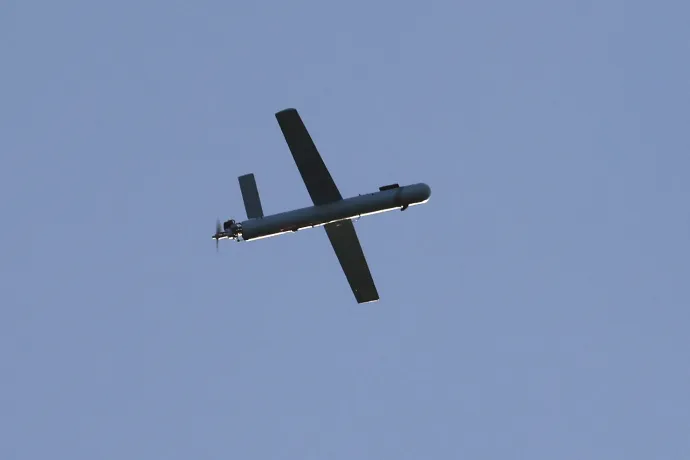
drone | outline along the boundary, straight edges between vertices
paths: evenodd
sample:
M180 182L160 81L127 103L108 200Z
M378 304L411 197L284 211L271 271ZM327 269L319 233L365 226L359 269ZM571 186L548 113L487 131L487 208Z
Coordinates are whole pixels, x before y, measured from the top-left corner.
M240 222L230 219L221 224L217 221L215 233L212 238L216 240L216 247L220 239L232 239L236 241L251 241L323 226L358 304L379 301L379 296L353 223L353 219L398 209L404 211L413 206L425 203L430 199L431 188L423 182L403 186L392 184L379 187L378 191L343 199L297 110L292 107L275 113L277 121L314 205L284 212L265 216L263 210L254 174L246 174L238 177L239 184L248 220Z

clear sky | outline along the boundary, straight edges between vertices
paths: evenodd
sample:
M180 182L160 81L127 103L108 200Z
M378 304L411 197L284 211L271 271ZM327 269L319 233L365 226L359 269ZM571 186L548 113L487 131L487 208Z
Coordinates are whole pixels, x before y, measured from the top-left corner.
M599 1L275 1L9 1L0 4L0 190L2 198L0 238L0 459L87 459L518 459L690 459L689 279L690 61L687 2ZM311 204L273 114L286 107L297 107L344 196L366 193L390 183L428 182L434 191L427 205L363 219L355 224L382 299L378 304L357 305L322 228L251 243L222 242L219 254L211 238L217 218L245 218L237 177L252 171L256 176L266 214Z

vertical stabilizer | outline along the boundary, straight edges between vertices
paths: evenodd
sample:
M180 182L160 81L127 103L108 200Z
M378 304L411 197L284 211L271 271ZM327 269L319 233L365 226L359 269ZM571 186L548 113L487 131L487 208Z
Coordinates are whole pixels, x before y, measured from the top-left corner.
M258 190L255 179L254 174L250 173L239 177L238 178L243 199L247 216L250 219L260 218L263 217L263 212Z

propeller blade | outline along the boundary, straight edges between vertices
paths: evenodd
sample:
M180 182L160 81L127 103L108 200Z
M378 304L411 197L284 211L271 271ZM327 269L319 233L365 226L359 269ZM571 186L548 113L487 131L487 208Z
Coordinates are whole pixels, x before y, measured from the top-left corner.
M219 219L217 219L216 226L216 232L214 236L214 238L216 242L216 252L218 252L219 242L219 233L220 235L222 229L221 224Z

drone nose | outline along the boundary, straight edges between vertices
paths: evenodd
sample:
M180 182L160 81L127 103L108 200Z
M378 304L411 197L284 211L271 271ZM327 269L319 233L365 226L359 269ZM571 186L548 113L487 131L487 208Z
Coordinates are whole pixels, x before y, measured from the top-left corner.
M424 183L420 183L422 184L419 184L420 190L420 194L423 198L424 202L425 201L429 199L431 194L431 190L430 186Z
M419 183L404 188L403 197L404 201L411 204L425 203L430 197L431 193L431 189L427 184L423 183Z

